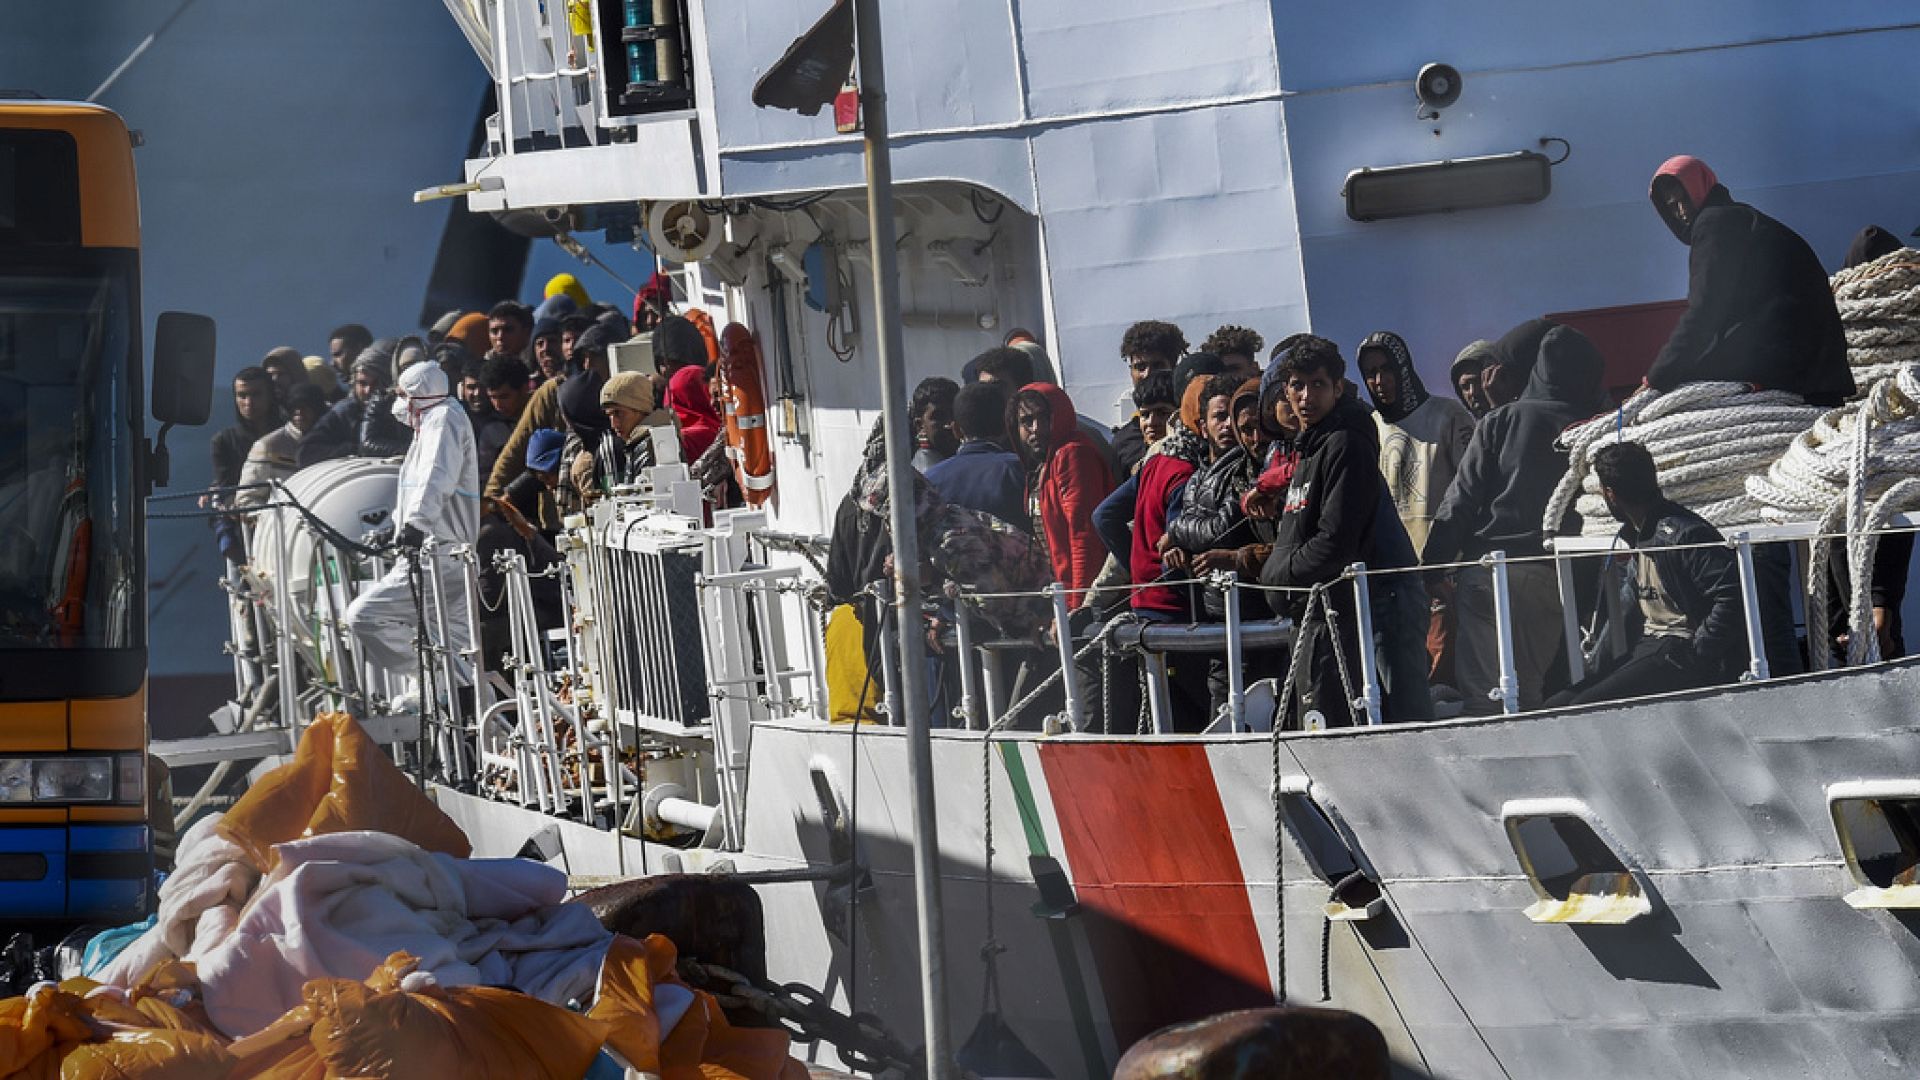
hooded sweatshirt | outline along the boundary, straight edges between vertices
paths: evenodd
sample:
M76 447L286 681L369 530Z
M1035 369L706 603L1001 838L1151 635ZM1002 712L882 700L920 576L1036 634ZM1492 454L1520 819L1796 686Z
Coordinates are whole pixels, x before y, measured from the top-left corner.
M1538 358L1522 398L1491 411L1475 429L1460 467L1429 529L1422 560L1430 565L1478 558L1497 549L1511 556L1534 555L1544 551L1542 521L1546 505L1569 464L1567 454L1553 444L1568 427L1591 417L1603 404L1600 382L1604 361L1591 341L1575 329L1555 326L1539 339ZM1504 351L1533 338L1533 322L1513 330L1495 346Z
M1341 399L1325 419L1302 432L1296 441L1299 460L1291 478L1270 554L1260 573L1261 582L1270 586L1305 587L1334 581L1355 561L1365 561L1371 570L1397 568L1413 562L1402 531L1390 517L1382 521L1389 508L1378 468L1378 433L1367 407L1354 400ZM1335 589L1335 603L1350 604L1351 593Z
M1458 396L1461 376L1470 370L1477 376L1492 359L1493 342L1479 339L1470 343L1459 352L1449 370L1449 381L1452 389ZM1483 407L1478 407L1462 398L1461 403L1476 422L1487 410Z
M1667 160L1656 173L1650 186L1656 208L1678 239L1690 246L1688 307L1648 373L1647 384L1664 392L1690 381L1734 381L1798 393L1810 404L1836 406L1857 392L1847 360L1844 333L1826 271L1808 244L1788 227L1748 205L1735 202L1703 161L1684 155ZM1695 211L1687 224L1670 215L1657 195L1677 183Z
M1380 469L1396 512L1409 535L1416 553L1423 549L1433 515L1444 498L1472 436L1475 420L1457 400L1429 395L1417 373L1404 340L1392 332L1379 331L1363 340L1357 353L1380 349L1390 357L1400 392L1391 409L1374 399L1380 442Z
M697 461L721 432L722 421L711 400L705 370L697 365L679 368L671 377L666 392L666 403L678 423L682 461L689 463Z
M1868 225L1856 234L1850 243L1844 264L1845 268L1850 269L1867 263L1899 250L1904 246L1898 238L1880 225Z
M1052 443L1047 457L1029 482L1027 500L1041 523L1055 579L1071 590L1068 603L1076 609L1086 602L1088 591L1105 560L1105 550L1093 525L1092 512L1115 485L1100 449L1080 429L1072 403L1065 391L1051 384L1034 382L1021 389L1038 393L1048 401Z

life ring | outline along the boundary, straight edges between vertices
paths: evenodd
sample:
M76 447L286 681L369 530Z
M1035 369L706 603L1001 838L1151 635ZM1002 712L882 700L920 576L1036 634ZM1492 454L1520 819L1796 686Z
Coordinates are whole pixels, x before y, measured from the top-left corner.
M714 320L710 314L703 309L691 308L683 316L693 324L703 339L706 348L708 365L712 365L719 361L721 353L720 344L716 336Z
M776 488L773 453L767 423L760 352L751 331L739 323L729 323L721 334L721 369L725 382L724 418L727 456L747 505L759 507L774 495Z

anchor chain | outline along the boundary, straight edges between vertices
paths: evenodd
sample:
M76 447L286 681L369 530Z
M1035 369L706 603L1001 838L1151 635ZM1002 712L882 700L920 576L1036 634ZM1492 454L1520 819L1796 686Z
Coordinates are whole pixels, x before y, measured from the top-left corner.
M690 986L710 992L723 1007L749 1009L763 1016L803 1042L825 1042L835 1047L844 1063L855 1070L876 1075L918 1076L925 1070L919 1056L886 1030L880 1018L870 1013L843 1014L832 1008L823 994L802 983L758 983L737 972L718 965L682 959L677 970Z

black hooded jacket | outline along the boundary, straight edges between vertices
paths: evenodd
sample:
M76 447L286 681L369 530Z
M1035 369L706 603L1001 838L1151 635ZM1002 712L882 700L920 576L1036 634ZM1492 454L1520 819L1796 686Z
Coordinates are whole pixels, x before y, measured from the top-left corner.
M1464 458L1429 531L1423 557L1427 564L1460 562L1500 549L1514 556L1542 553L1542 519L1551 494L1568 467L1568 456L1553 445L1568 426L1591 417L1601 408L1602 358L1591 341L1578 331L1550 324L1542 335L1535 320L1515 329L1495 345L1498 351L1523 348L1527 342L1538 339L1537 357L1526 389L1519 400L1492 410L1476 427Z
M1842 327L1826 271L1809 245L1788 227L1748 205L1734 201L1723 186L1715 185L1695 213L1690 229L1669 221L1677 236L1690 244L1688 307L1648 374L1647 383L1661 392L1694 381L1735 381L1798 393L1812 405L1838 405L1855 393Z
M1502 369L1502 383L1524 387L1530 384L1533 369L1539 358L1540 346L1546 335L1559 325L1544 318L1537 318L1520 324L1493 344L1491 364Z
M1410 564L1410 546L1400 559L1380 552L1377 541L1388 523L1403 546L1406 537L1392 513L1378 466L1378 430L1367 407L1343 397L1326 419L1303 432L1296 443L1300 458L1287 491L1283 511L1277 526L1272 551L1259 576L1265 586L1304 587L1335 581L1353 562L1364 561L1374 569Z

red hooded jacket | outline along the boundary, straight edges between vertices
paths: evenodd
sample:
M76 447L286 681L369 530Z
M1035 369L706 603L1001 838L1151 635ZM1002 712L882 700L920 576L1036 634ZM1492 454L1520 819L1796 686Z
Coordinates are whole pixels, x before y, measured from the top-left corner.
M689 365L676 370L669 380L666 396L666 404L675 416L679 424L683 461L691 465L706 451L720 433L722 422L712 403L705 373L698 365Z
M1092 512L1116 485L1100 451L1079 428L1071 398L1056 385L1035 382L1021 389L1040 393L1049 402L1052 445L1048 458L1035 478L1029 480L1028 504L1037 502L1055 580L1070 589L1069 603L1074 609L1084 605L1089 588L1105 562L1106 550L1093 525Z

